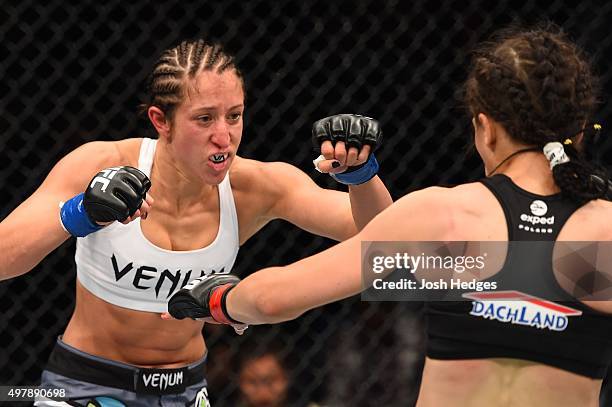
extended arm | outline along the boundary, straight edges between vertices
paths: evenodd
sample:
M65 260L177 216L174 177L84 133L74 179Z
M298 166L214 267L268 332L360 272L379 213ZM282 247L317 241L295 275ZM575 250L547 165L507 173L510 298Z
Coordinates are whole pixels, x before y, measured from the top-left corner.
M251 324L274 323L292 319L313 308L354 295L363 290L361 268L361 242L374 241L431 241L444 240L452 230L452 216L448 209L452 205L446 202L446 191L441 188L430 188L406 196L378 215L357 235L325 251L287 266L268 268L254 273L233 287L225 287L222 297L210 294L217 292L216 277L212 276L208 282L207 295L193 295L187 292L182 292L192 298L191 309L174 309L173 298L169 302L169 310L172 316L179 318L220 314L224 316L224 320L214 319L219 322L244 323ZM429 215L436 212L436 216Z
M229 292L226 303L226 311L232 319L249 324L275 323L293 319L310 309L354 295L363 290L362 283L361 244L365 241L442 240L443 227L438 224L444 220L438 219L433 226L427 215L436 205L426 190L402 198L374 218L363 230L353 237L327 250L284 267L274 267L261 270L248 276Z

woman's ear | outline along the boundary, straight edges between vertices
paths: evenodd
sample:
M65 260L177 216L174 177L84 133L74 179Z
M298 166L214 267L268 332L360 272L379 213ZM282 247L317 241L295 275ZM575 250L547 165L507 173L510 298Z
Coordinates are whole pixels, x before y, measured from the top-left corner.
M490 150L494 150L495 146L497 142L497 134L494 121L486 115L482 113L478 113L476 121L478 122L476 124L481 127L482 135L482 141L485 146Z
M148 108L147 112L149 119L159 135L165 138L170 138L171 123L167 115L158 106L152 106Z

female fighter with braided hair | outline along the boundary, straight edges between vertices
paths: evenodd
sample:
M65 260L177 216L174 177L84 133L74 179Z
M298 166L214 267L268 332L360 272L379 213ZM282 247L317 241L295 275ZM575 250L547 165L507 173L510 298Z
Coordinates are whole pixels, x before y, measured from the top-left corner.
M285 267L265 269L238 283L237 278L205 279L171 297L169 311L173 317L211 317L222 323L272 323L297 317L309 309L356 294L363 289L361 247L362 241L476 241L551 241L612 241L612 203L603 199L608 189L606 174L582 160L580 150L596 100L594 78L580 50L555 28L503 33L476 53L465 87L466 102L473 117L475 146L485 165L486 179L452 188L432 187L407 195L375 217L360 233L328 250ZM568 301L568 306L548 301L532 302L528 292L516 301L487 302L493 313L476 312L485 301L433 302L426 305L428 346L418 406L597 406L601 381L612 358L612 303L581 301L562 288L561 283L551 283L557 300ZM551 255L538 252L527 262L526 271L557 281ZM530 323L523 322L524 312L540 312L541 307L570 316L554 326L534 314ZM524 259L509 250L492 277L498 281L508 276L510 266ZM533 211L542 216L546 208L546 227L539 228L528 222ZM533 269L536 262L543 266Z
M77 272L76 309L62 337L58 340L42 378L42 386L66 389L70 405L121 406L208 405L203 366L206 353L201 321L176 321L166 324L158 315L167 310L167 298L195 277L213 273L230 273L240 245L273 219L282 218L306 230L341 241L353 235L375 215L391 203L390 195L376 174L378 165L370 152L380 143L381 134L377 121L357 115L339 115L320 120L316 125L323 157L317 160L320 171L333 173L336 180L349 185L349 194L319 188L307 175L289 164L260 162L239 157L236 153L242 136L245 92L242 76L232 57L219 46L202 40L183 43L161 54L150 79L150 99L144 108L159 136L158 140L137 138L114 142L92 142L81 147L60 160L37 191L0 223L0 280L26 273L70 236L78 236L76 256ZM63 403L41 402L37 405L68 405Z

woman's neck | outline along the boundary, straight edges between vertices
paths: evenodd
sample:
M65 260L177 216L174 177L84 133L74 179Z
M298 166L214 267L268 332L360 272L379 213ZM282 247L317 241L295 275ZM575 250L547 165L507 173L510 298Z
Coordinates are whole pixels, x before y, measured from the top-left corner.
M502 173L510 178L521 188L536 194L545 195L553 194L559 192L559 188L555 185L549 162L541 151L526 151L513 157L498 170L497 173Z
M217 185L212 185L204 183L199 177L189 173L184 169L163 140L159 139L155 153L151 172L152 188L151 186L152 193L156 201L162 200L168 203L178 211L209 199L213 196L218 194L218 190Z

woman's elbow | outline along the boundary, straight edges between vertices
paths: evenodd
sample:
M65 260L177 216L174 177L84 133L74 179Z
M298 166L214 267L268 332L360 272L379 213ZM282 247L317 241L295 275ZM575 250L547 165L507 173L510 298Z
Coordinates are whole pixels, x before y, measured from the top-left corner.
M255 303L256 310L262 323L278 323L294 319L300 316L305 310L300 310L295 308L288 299L272 291L265 291L257 296Z

